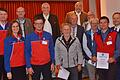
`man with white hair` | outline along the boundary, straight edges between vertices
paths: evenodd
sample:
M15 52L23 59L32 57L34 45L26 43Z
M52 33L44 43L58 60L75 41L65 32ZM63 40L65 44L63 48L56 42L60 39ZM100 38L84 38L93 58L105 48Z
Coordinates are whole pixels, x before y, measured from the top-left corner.
M55 44L55 42L58 36L59 37L60 36L60 32L59 23L58 19L56 15L50 13L50 7L49 3L43 3L41 7L42 13L41 13L35 16L43 17L44 20L45 18L45 22L43 30L49 32L52 36L54 42Z
M82 26L84 27L85 31L90 30L91 29L90 20L91 19L96 18L95 14L93 13L95 12L90 11L87 13L87 17L88 21L86 22L84 22Z
M83 51L84 49L86 56L87 54L88 59L86 59L86 66L88 71L89 79L90 80L95 80L95 71L96 73L95 68L95 64L93 64L91 60L92 58L92 53L93 41L94 33L98 32L99 31L98 28L99 20L96 18L94 18L90 20L90 23L91 29L85 32L83 36Z

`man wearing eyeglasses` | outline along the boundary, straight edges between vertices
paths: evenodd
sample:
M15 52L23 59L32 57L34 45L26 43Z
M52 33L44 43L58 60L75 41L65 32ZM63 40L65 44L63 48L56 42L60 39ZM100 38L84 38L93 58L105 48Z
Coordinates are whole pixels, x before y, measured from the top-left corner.
M51 34L45 31L43 31L43 28L45 20L41 17L39 16L35 16L34 19L34 25L35 31L32 33L26 36L25 45L26 60L26 64L27 68L29 74L32 75L32 80L39 80L41 75L42 72L43 78L45 80L50 80L52 79L51 75L51 71L54 71L54 45L53 40Z
M19 22L22 30L22 36L24 37L28 34L32 32L33 32L33 26L31 20L29 18L25 18L25 9L23 7L19 7L16 9L16 13L18 17L18 18L15 20Z

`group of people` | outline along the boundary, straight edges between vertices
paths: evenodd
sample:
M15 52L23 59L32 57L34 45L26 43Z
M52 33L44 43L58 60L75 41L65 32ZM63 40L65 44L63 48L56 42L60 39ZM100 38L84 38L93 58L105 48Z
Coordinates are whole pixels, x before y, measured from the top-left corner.
M17 8L16 11L18 18L10 22L7 21L8 15L6 10L2 8L0 8L0 80L29 80L29 78L26 72L32 77L32 80L40 80L41 74L42 72L43 80L52 80L52 73L58 74L58 73L61 68L62 67L69 71L70 73L68 80L82 80L83 75L86 71L89 77L89 80L119 80L120 74L120 29L120 14L119 12L115 12L112 17L114 26L113 27L109 27L109 18L103 15L100 19L96 18L95 14L94 13L90 11L86 14L82 9L82 2L76 2L75 5L75 10L67 13L65 19L65 21L60 28L58 19L56 15L50 13L50 5L47 3L43 3L41 7L42 13L38 14L34 16L33 25L29 18L25 18L25 9L22 7ZM108 64L109 62L109 68L107 69L96 68L97 56L98 53L104 53L109 55ZM64 79L59 79L62 80Z

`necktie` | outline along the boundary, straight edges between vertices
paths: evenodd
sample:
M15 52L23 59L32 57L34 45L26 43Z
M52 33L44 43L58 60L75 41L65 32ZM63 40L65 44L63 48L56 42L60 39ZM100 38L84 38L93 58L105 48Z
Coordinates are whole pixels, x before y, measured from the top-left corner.
M75 27L73 27L73 36L75 36Z
M21 29L22 31L22 36L25 37L25 31L24 29L25 25L24 27L25 20L19 20Z
M80 14L76 13L77 17L78 17L77 24L80 25L81 25L80 20Z

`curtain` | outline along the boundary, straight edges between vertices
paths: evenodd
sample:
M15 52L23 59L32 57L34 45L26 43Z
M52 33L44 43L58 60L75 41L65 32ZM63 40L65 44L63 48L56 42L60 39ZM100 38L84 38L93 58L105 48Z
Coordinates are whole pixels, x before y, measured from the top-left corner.
M101 17L101 11L100 4L100 0L96 0L96 11L98 19Z
M25 8L26 13L25 17L30 18L33 22L33 18L36 14L41 13L41 7L42 3L46 2L44 1L0 1L0 6L1 8L5 8L8 12L8 20L10 21L17 18L16 13L16 9L21 6ZM60 24L64 21L66 13L70 11L74 10L74 4L77 2L75 1L47 1L50 5L51 9L51 13L52 13L58 16L59 22ZM90 1L86 0L85 1L83 0L84 1L83 5L84 5L83 7L84 11L88 11L89 9L89 2Z
M89 0L83 0L83 10L86 12L90 11L89 10Z

